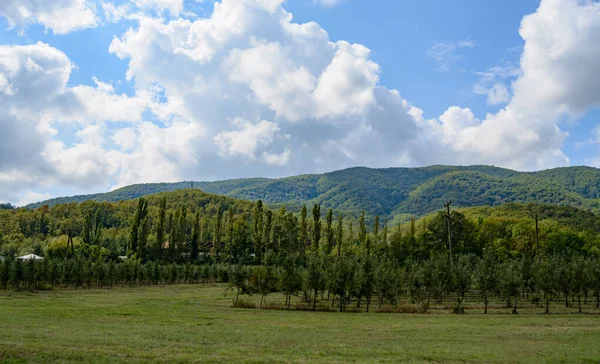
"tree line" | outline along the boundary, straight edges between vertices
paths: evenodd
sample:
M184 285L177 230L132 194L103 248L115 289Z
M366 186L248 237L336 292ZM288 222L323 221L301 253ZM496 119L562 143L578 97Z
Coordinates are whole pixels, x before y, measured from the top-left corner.
M445 299L455 299L455 311L461 312L465 295L480 295L486 306L491 296L516 309L519 300L527 297L548 304L562 298L568 306L576 299L586 303L590 297L598 297L598 258L600 254L600 238L595 230L579 230L552 219L537 220L533 217L468 217L456 210L447 215L444 211L417 220L413 218L394 226L377 216L369 218L363 213L356 217L321 209L321 205L303 206L296 212L281 208L273 211L259 200L255 203L206 194L196 190L184 190L115 203L88 202L39 208L35 210L15 209L0 211L0 255L5 257L2 267L2 287L44 287L58 285L75 286L104 286L117 283L164 284L181 281L172 279L174 272L186 282L198 282L208 267L220 267L210 279L229 283L237 295L258 294L263 298L274 292L283 292L287 306L294 296L315 309L325 303L342 311L351 305L367 310L375 303L379 307L395 307L401 302L410 302L424 309ZM45 257L43 262L21 262L13 258L25 249ZM39 273L26 275L30 264Z

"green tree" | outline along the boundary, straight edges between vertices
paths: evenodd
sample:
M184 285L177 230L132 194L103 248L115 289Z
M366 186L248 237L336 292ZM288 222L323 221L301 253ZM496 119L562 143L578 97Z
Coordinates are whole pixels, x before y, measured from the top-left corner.
M363 210L360 217L359 222L359 244L364 245L366 240L367 234L365 222L365 211Z
M138 206L133 218L133 220L131 224L129 242L130 254L136 254L138 251L139 235L141 222L145 219L148 211L148 201L144 197L140 197L138 201Z
M344 236L343 231L343 217L340 215L338 215L336 233L336 240L338 248L337 257L339 258L341 255Z
M497 290L498 276L496 267L498 263L495 256L491 250L486 250L483 257L478 263L475 272L476 277L475 281L479 294L484 300L484 314L487 314L490 296Z
M164 196L160 201L159 210L156 228L156 246L154 249L154 259L159 260L162 258L162 249L164 241L165 229L166 205L166 199Z
M549 314L550 303L558 292L560 292L560 288L558 283L560 278L557 274L559 273L559 267L562 263L561 259L554 256L551 256L542 260L538 259L534 265L533 271L534 273L534 279L537 289L544 295L545 305L545 313Z
M583 257L578 255L578 256L573 257L570 264L572 268L571 268L573 280L572 279L573 292L577 298L578 304L578 312L582 314L582 297L586 297L589 289L591 285L592 279L591 265L589 264L588 260Z
M313 310L316 310L316 305L317 301L318 293L324 290L326 285L325 266L323 258L319 252L313 250L308 256L308 263L306 273L306 281L305 283L307 288L312 291L312 302Z
M464 308L463 303L466 293L470 290L472 281L472 273L471 264L468 256L462 254L451 267L452 275L452 287L457 296L457 306L454 312L460 313L464 313Z
M12 261L7 258L6 258L2 261L0 261L0 286L1 284L3 290L6 291L10 278L11 270L11 262Z
M236 265L233 270L233 273L230 282L230 289L236 290L236 294L234 302L234 307L238 305L240 292L242 294L251 294L251 287L249 283L249 279L251 275L249 268L243 265Z
M254 249L256 257L257 264L261 265L262 250L263 250L262 246L263 240L262 236L263 232L263 204L261 200L258 200L255 206L253 213L253 235Z
M190 257L192 262L196 262L198 260L199 252L199 247L201 231L199 230L201 229L200 224L200 212L198 211L195 216L192 235L191 244L191 253Z
M299 240L300 238L300 243L305 247L309 244L308 231L307 210L306 205L303 205L301 210L300 219L300 235Z
M23 280L24 276L23 261L20 259L16 259L12 265L11 280L13 287L14 285L17 290L20 288L20 285Z
M217 208L217 213L215 217L214 230L213 246L215 257L220 258L221 244L222 224L223 210L221 205L219 204Z
M513 302L513 308L512 313L517 314L518 299L520 295L522 286L522 279L520 265L520 261L512 260L501 265L499 272L499 283L498 287L501 295L506 301L508 306Z
M313 249L318 251L321 235L321 225L320 216L321 218L320 205L316 203L313 207L313 224L312 239Z
M326 254L330 254L333 248L334 244L334 239L333 218L333 210L329 209L327 214L326 217L326 230L325 232L327 244L326 249Z
M285 304L289 310L291 303L291 297L297 293L302 287L302 276L299 269L297 262L297 258L295 254L291 254L286 257L282 269L281 284L281 288L286 298Z

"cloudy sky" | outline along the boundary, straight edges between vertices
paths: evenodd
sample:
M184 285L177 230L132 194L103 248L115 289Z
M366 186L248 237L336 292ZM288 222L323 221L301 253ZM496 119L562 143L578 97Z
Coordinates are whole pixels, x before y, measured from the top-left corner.
M104 191L133 183L188 180L208 180L258 176L273 177L329 171L359 165L374 167L417 166L436 164L489 164L521 170L532 170L571 165L600 165L600 2L588 0L455 1L337 0L1 0L0 11L0 200L20 205L50 197Z

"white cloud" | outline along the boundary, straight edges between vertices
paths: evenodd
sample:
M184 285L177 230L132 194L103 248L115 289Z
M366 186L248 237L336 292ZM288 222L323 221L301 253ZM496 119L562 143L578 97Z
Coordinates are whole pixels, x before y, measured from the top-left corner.
M280 130L279 126L275 123L269 121L263 120L255 124L245 120L237 119L233 124L235 129L221 132L214 137L214 141L218 148L221 155L228 157L238 156L254 160L259 149L270 146L277 136ZM273 161L277 160L276 156L269 154L265 155Z
M500 83L496 83L488 90L487 95L487 103L490 105L495 105L505 103L510 101L510 93L504 84Z
M437 118L425 119L425 112L405 100L398 91L384 87L379 82L380 69L365 46L330 40L327 32L314 22L299 24L283 9L281 0L221 0L209 18L164 20L150 17L151 11L135 17L138 24L112 40L109 51L129 64L126 76L135 89L131 95L118 94L113 86L94 77L95 86L69 85L72 64L65 54L45 44L0 47L0 192L0 197L18 201L24 190L44 184L66 186L118 186L141 182L172 181L185 178L215 179L256 175L276 176L330 170L356 165L379 167L424 165L438 163L465 164L483 163L522 169L536 169L569 164L562 149L566 136L559 124L566 117L574 118L600 102L600 49L596 43L600 36L600 5L596 2L543 0L536 12L524 18L519 32L525 42L520 65L499 65L482 72L473 92L487 96L490 103L506 105L495 114L477 116L468 107L452 106ZM468 40L449 45L436 45L429 56L449 68L460 58L458 50L476 46ZM76 129L76 139L71 145L62 141L58 124Z
M11 27L23 28L32 24L40 24L49 29L56 34L65 34L74 31L87 28L94 27L98 24L98 19L95 12L95 7L93 3L86 0L50 0L46 1L34 0L2 0L0 3L0 15L6 18Z
M104 121L113 120L130 122L140 120L142 111L147 107L150 97L130 97L114 94L112 87L96 79L97 87L81 86L68 87L67 83L73 66L65 54L42 42L26 46L0 46L0 74L9 86L0 91L0 186L0 199L9 198L20 199L19 190L31 186L59 184L81 186L106 184L106 180L115 170L110 161L111 152L104 149ZM58 121L82 126L76 133L78 140L72 147L65 146L57 137L55 125Z
M130 0L138 6L143 9L150 9L154 10L158 12L169 11L172 15L176 15L180 14L183 10L184 6L184 0Z
M451 70L455 63L463 59L463 56L458 53L459 49L469 48L473 48L477 46L475 42L469 39L465 39L454 43L439 42L434 44L427 50L426 55L430 58L437 62L438 66L436 70L440 72L447 72Z
M42 193L31 191L27 191L27 192L20 194L17 201L16 206L24 206L31 203L38 202L44 200L50 199L52 196L48 193L46 192Z
M136 146L137 135L134 129L130 128L121 128L114 131L112 137L112 141L119 147L123 150L127 151L132 149Z

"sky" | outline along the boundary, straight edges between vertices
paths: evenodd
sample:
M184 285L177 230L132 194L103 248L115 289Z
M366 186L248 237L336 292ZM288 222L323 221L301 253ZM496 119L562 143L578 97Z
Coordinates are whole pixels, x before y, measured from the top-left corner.
M384 167L411 167L438 164L466 165L485 164L527 171L574 165L600 166L600 2L589 0L523 0L519 1L441 0L402 1L390 0L2 0L0 8L0 201L21 205L52 197L109 191L129 184L252 177L279 177L308 173L321 173L354 166Z

